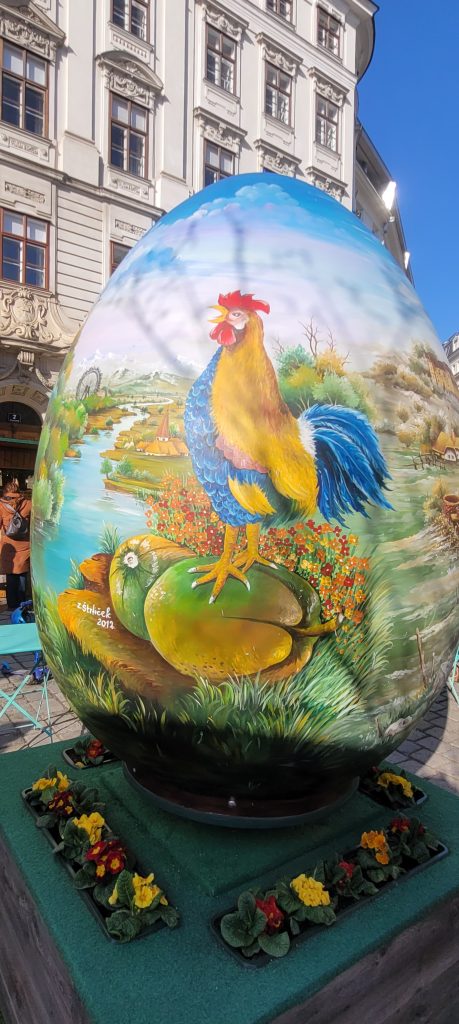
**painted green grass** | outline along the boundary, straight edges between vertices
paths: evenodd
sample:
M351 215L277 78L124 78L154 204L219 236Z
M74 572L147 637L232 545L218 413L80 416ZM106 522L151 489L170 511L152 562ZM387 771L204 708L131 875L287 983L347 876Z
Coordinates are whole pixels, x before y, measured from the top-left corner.
M333 637L318 644L310 663L296 676L275 684L252 678L229 679L218 686L203 678L197 678L194 686L165 705L126 690L118 678L108 673L67 631L58 618L54 594L35 592L37 620L48 661L72 707L96 735L100 735L115 750L140 749L145 760L162 765L165 772L177 769L178 759L191 765L195 777L241 772L244 765L252 774L267 764L280 766L296 761L303 765L335 767L347 760L346 751L364 749L379 752L383 734L377 720L383 704L384 726L402 714L400 708L391 709L389 697L386 704L381 683L386 670L391 643L388 590L382 569L372 571L364 621L365 638L358 663L352 646L342 655Z

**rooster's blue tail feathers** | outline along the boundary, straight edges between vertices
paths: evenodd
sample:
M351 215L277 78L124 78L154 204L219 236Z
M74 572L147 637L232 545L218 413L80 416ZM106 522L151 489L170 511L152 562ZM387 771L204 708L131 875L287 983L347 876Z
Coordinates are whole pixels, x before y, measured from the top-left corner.
M344 516L355 511L368 516L365 506L366 502L388 509L392 507L382 493L390 476L374 430L365 416L361 413L351 409L339 406L314 405L303 413L301 418L312 428L316 452L316 466L319 480L318 503L319 510L327 521L334 519L344 526Z

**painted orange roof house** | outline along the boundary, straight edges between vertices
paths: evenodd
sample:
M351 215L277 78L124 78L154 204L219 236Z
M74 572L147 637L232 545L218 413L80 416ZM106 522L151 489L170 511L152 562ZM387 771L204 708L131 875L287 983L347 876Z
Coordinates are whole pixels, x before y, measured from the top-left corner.
M188 449L184 441L177 437L172 436L170 432L169 413L167 410L163 414L158 425L155 440L150 442L140 442L136 448L144 453L162 457L175 457L183 455L188 455Z

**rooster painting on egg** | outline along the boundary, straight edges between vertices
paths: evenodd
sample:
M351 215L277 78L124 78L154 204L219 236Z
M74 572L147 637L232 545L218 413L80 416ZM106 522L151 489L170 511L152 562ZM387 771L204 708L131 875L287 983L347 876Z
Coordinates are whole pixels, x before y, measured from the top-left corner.
M210 335L221 347L191 389L186 403L185 422L186 436L196 476L208 494L214 509L226 527L223 553L218 562L188 571L204 573L192 586L214 582L210 603L216 600L229 575L251 588L247 573L253 564L273 565L258 552L262 520L290 507L295 516L311 517L318 508L327 521L334 519L341 523L346 512L358 511L365 515L365 502L391 508L382 491L389 475L374 430L362 414L339 406L311 406L296 421L281 396L274 369L263 344L263 326L259 313L270 314L269 303L237 291L219 296L217 325ZM240 555L234 556L240 526L246 529L247 547Z

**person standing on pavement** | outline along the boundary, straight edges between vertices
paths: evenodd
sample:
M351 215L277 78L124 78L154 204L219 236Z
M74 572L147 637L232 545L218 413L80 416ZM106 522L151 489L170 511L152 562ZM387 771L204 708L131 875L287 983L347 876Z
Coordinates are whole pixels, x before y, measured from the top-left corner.
M9 610L14 610L27 598L30 590L29 581L30 559L30 526L31 504L30 498L20 491L18 479L14 477L5 483L0 500L0 529L1 533L0 550L0 572L6 575L6 594L7 606Z

